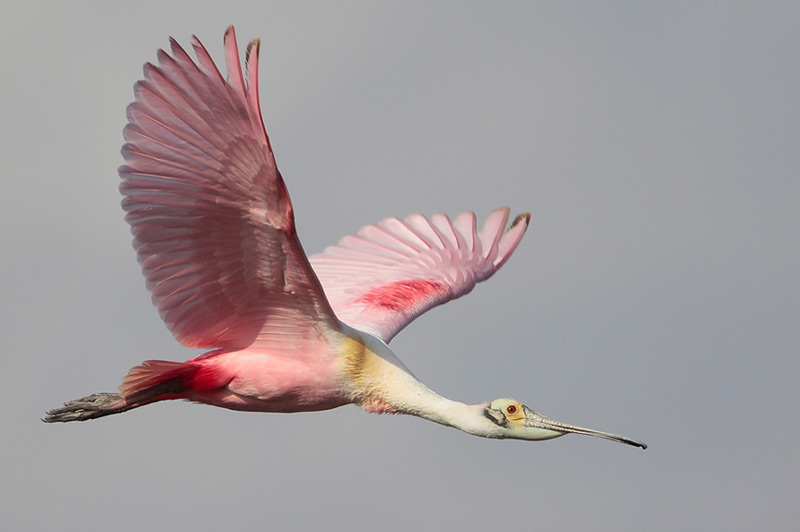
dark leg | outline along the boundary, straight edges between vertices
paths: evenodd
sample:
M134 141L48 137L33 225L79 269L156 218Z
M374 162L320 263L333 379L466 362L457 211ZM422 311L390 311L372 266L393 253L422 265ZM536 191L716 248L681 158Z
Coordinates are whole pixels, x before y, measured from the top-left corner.
M96 393L84 398L66 402L63 407L48 411L42 421L49 423L60 422L83 421L126 411L141 405L141 403L137 404L130 404L117 393Z

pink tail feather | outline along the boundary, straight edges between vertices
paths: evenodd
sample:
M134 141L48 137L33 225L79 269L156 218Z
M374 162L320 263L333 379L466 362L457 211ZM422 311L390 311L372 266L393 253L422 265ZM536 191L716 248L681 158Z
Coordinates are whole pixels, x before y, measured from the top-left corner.
M122 383L119 387L120 393L123 398L136 401L142 400L146 401L165 394L176 394L185 390L192 377L199 369L197 364L159 360L147 360L140 365L133 367L123 379Z

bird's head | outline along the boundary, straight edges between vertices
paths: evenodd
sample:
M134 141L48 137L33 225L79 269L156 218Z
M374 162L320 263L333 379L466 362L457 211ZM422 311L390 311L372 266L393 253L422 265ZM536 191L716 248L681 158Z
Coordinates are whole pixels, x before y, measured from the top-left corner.
M500 438L531 440L543 440L555 438L568 433L591 435L646 449L646 444L629 438L594 430L566 424L552 420L530 409L523 404L513 399L501 398L484 405L483 415L498 427L493 432Z

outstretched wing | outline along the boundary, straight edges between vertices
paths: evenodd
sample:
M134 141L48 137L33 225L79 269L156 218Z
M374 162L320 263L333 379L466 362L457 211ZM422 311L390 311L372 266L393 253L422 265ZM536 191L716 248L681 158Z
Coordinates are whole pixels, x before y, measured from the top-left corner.
M291 202L276 164L261 117L257 84L259 40L249 43L246 56L246 80L242 70L233 27L224 34L228 81L223 78L204 46L194 37L192 44L197 57L197 63L172 39L170 56L161 49L158 53L159 65L145 64L143 80L134 85L136 100L128 108L129 123L124 130L125 144L121 150L127 164L120 167L122 202L134 236L134 245L156 307L176 339L189 348L283 347L323 327L338 327L337 321L310 266L296 234Z
M491 212L479 234L476 230L476 220L473 212L462 213L453 222L443 214L433 215L430 219L418 214L411 215L404 220L389 217L378 224L364 227L355 235L343 238L338 244L310 257L310 261L338 318L349 325L375 334L387 342L411 321L429 309L470 292L477 282L485 280L501 267L519 243L529 223L530 215L526 213L518 216L504 234L509 215L508 207Z

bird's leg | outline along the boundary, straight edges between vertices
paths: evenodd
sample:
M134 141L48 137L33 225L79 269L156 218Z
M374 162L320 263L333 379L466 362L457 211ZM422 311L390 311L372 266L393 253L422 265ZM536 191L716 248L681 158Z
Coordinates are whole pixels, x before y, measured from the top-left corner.
M96 393L81 399L66 402L63 407L48 411L42 421L49 423L59 422L82 421L119 413L162 400L186 398L182 393L186 390L185 376L194 374L199 366L194 364L159 361L148 361L132 369L120 388L125 394L124 396L119 393ZM135 386L130 384L131 377L135 382Z
M83 398L66 402L63 407L54 409L47 412L43 421L48 423L59 422L83 421L109 415L124 412L141 404L130 404L117 393L97 393Z

